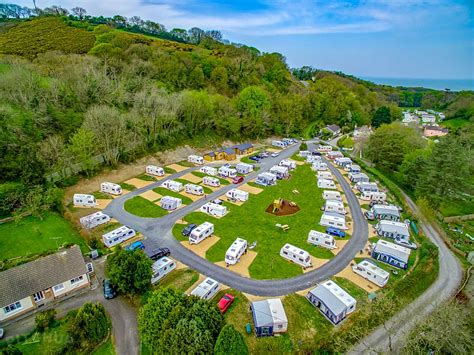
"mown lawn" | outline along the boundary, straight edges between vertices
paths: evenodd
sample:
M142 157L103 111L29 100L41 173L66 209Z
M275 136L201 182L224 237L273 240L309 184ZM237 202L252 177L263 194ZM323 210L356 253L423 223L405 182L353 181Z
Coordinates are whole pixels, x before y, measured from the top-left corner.
M111 337L109 340L102 345L93 352L92 351L92 355L115 355L116 353Z
M56 213L49 212L45 214L44 218L40 219L36 217L27 217L18 222L11 222L0 225L0 260L24 256L31 254L38 254L52 250L57 250L60 245L67 243L71 243L78 244L83 252L88 251L85 241L69 223L68 221Z
M159 282L158 285L160 287L171 287L184 292L190 288L199 278L199 274L195 271L191 269L182 269L178 270L174 270Z
M156 218L164 216L168 214L167 211L154 203L140 196L136 196L131 199L127 200L124 205L125 210L130 213L140 217L149 218Z
M198 177L202 178L209 175L206 174L198 171L193 171L192 174ZM231 183L228 180L215 176L214 177L220 180L221 185L227 185ZM202 181L200 184L202 185Z
M158 187L153 189L153 191L163 196L169 196L176 197L181 199L183 204L186 205L187 205L193 202L189 197L182 195L176 192L170 190L163 187Z

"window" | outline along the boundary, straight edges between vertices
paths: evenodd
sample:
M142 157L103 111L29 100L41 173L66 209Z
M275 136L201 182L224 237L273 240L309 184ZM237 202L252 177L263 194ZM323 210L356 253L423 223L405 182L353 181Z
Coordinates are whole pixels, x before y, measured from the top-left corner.
M17 310L22 309L22 306L20 302L16 302L14 303L9 305L5 307L4 308L4 313L7 314L13 311Z
M282 323L281 325L280 323L278 326L279 329L282 329L283 327Z
M70 280L71 285L72 285L83 280L83 276L82 275L80 276Z
M60 291L60 290L64 289L64 286L62 282L61 284L60 284L53 286L53 291L56 292Z
M33 295L35 303L36 302L38 302L44 299L44 295L43 291L40 291L38 292Z

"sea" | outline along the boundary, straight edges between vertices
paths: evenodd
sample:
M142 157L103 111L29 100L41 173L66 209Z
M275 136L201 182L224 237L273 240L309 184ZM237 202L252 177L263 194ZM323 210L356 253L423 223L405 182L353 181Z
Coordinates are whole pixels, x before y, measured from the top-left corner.
M373 77L359 77L364 80L370 81L377 84L383 84L392 86L415 87L420 87L439 90L443 90L448 89L452 91L473 90L474 92L474 79L439 79L395 78Z

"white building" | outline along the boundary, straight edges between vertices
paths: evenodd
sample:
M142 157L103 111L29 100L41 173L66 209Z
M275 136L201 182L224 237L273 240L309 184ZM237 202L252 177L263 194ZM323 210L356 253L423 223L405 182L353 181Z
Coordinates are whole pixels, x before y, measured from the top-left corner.
M251 303L252 318L253 318L255 333L257 337L270 336L286 332L288 325L288 321L281 299L267 299L265 300L255 301Z
M203 184L208 186L215 187L219 187L220 185L220 180L217 178L210 176L205 176L203 179Z
M334 200L326 200L324 208L325 213L326 212L333 212L338 213L344 215L347 213L345 209L344 204L342 201Z
M336 185L335 185L334 181L326 179L318 179L317 182L317 187L323 189L336 189Z
M210 236L211 236L214 231L214 224L213 224L209 222L204 222L192 230L192 231L189 237L189 243L192 244L198 244L203 240Z
M136 234L135 230L132 229L127 226L122 226L112 231L102 235L102 239L106 247L110 248L119 244L135 236Z
M321 217L319 224L323 226L334 227L341 229L347 229L346 224L345 218L344 216L337 213L329 212L324 212Z
M332 151L332 146L328 145L319 145L319 147L317 148L320 153L327 153Z
M164 169L161 167L160 167L153 165L148 165L145 170L147 174L157 176L164 176L165 174Z
M232 178L236 176L237 176L237 170L229 167L223 166L219 168L218 171L219 176L227 178Z
M308 235L307 242L313 245L323 247L329 249L333 249L337 248L334 237L331 235L313 230L311 230Z
M204 158L202 156L194 155L189 155L188 158L188 162L190 162L194 164L200 165L204 164Z
M95 196L88 194L74 194L73 199L74 208L75 207L95 207L97 206L97 202Z
M161 198L160 202L160 206L164 209L170 211L178 209L182 204L182 199L176 197L170 196L165 196Z
M216 281L208 277L194 289L191 293L191 295L206 300L211 300L217 293L220 289L221 288L220 284ZM185 336L184 333L183 336Z
M233 265L239 262L241 257L241 256L245 254L247 250L248 244L246 240L241 238L237 238L231 245L226 252L225 257L225 263L229 265Z
M200 207L200 211L214 217L223 217L227 212L227 207L222 205L217 204L212 202L209 202Z
M359 165L355 164L348 164L344 169L349 172L352 173L360 173L361 171L361 169Z
M110 217L102 212L99 211L89 215L80 218L80 223L83 227L87 229L91 229L96 227L102 224L108 223L110 221Z
M226 197L230 198L231 199L243 202L247 201L249 197L249 193L246 191L245 191L238 189L232 189L226 192Z
M277 180L277 176L274 174L266 172L263 172L265 173L258 174L257 178L255 182L257 184L265 186L275 185Z
M168 180L164 182L163 182L161 186L171 191L178 192L182 191L184 188L183 184L180 182L172 180Z
M371 211L376 219L383 220L381 219L386 220L399 221L401 216L400 217L400 212L399 207L394 205L377 204L372 206Z
M421 115L422 123L423 125L427 124L431 124L436 123L436 116L431 114L423 114Z
M277 177L277 179L284 179L288 177L289 175L289 169L287 168L288 167L275 165L268 171L272 174L276 175Z
M281 161L280 161L278 165L286 167L289 169L295 169L296 167L296 162L291 160L285 159Z
M325 190L324 190L322 195L323 199L328 200L333 200L342 201L342 197L340 192L339 191Z
M357 264L352 266L353 271L364 278L380 287L384 287L387 283L389 279L389 273L376 265L372 261L364 260Z
M251 173L253 170L253 165L241 162L242 163L238 163L235 168L238 173L241 174L245 175Z
M298 156L303 157L307 157L311 155L311 152L307 150L302 150L298 152Z
M213 167L208 166L204 166L199 169L200 172L208 175L215 176L217 175L217 169Z
M152 268L152 276L151 283L154 284L156 283L176 268L176 264L175 261L167 257L163 257L153 263Z
M308 155L306 158L306 162L309 163L321 162L322 161L322 157L318 155Z
M106 193L114 195L121 195L122 193L122 189L120 185L114 183L108 182L102 182L100 186L100 192Z
M284 258L302 266L303 268L312 267L312 260L310 255L308 252L287 243L282 247L280 251L280 255Z
M185 187L185 191L186 193L200 196L204 194L204 191L202 186L194 184L189 183L184 186Z

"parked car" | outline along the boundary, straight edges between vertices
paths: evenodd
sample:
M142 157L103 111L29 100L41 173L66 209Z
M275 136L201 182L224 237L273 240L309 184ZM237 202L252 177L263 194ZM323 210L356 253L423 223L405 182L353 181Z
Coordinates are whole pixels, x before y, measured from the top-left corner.
M364 214L367 219L370 220L374 220L375 218L375 217L372 211L366 211Z
M224 202L220 199L216 199L211 202L215 204L222 205L223 203Z
M113 299L117 294L114 288L109 279L104 279L103 282L103 290L104 298L107 299Z
M4 329L2 328L0 328L0 338L1 340L4 336Z
M182 230L182 235L185 236L189 236L193 230L197 227L197 225L193 223L192 223L188 225Z
M334 236L343 238L344 236L345 238L345 232L337 228L333 227L327 227L326 232L327 233Z
M311 154L315 156L321 156L321 153L317 151L313 151Z
M145 245L140 241L137 241L125 247L125 250L130 251L141 250L145 249Z
M279 153L277 152L275 152L271 154L271 157L278 157L279 155Z
M265 151L259 154L262 158L266 158L270 156L271 155L267 152Z
M238 184L242 182L243 182L244 178L243 176L237 176L235 177L234 177L232 181L234 184Z
M406 241L402 239L397 238L393 241L397 244L414 250L418 248L417 247L416 243L410 242L411 241Z
M248 158L251 160L257 162L261 161L260 160L257 156L252 156Z
M219 301L218 303L218 307L221 313L224 314L229 308L232 304L234 300L234 296L231 295L226 293Z
M150 258L155 261L165 256L170 256L171 253L170 252L169 248L156 248L158 249L154 249L150 255Z

